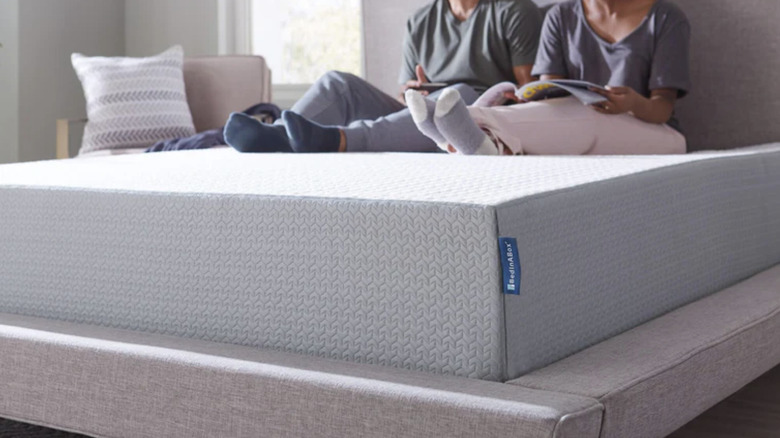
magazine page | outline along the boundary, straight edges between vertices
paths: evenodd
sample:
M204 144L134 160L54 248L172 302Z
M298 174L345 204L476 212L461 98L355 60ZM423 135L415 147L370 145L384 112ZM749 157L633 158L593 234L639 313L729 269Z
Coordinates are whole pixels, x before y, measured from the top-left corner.
M584 104L589 105L607 101L607 99L598 93L592 91L588 88L596 88L604 90L603 86L584 81L571 80L559 79L561 80L538 81L527 84L516 92L518 98L528 101L542 100L544 99L568 96L574 96Z

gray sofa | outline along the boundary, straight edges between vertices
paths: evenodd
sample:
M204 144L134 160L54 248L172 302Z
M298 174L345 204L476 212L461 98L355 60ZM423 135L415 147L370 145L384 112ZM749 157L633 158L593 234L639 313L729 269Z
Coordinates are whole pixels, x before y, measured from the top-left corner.
M442 436L594 438L664 437L780 363L780 267L775 267L722 291L674 311L550 365L503 384L317 358L237 346L4 314L0 315L0 416L101 437L284 437L289 436L356 437ZM693 60L695 91L681 103L680 116L690 135L692 150L719 149L780 141L780 89L771 76L780 68L780 36L773 26L780 18L780 4L775 0L677 0L688 14L694 27ZM398 59L387 55L398 39L374 40L376 32L367 33L368 78L395 88L376 72L397 70L394 63L377 69L386 60ZM382 9L382 23L399 22L419 1L393 3L394 18ZM364 2L367 28L378 22L378 2Z

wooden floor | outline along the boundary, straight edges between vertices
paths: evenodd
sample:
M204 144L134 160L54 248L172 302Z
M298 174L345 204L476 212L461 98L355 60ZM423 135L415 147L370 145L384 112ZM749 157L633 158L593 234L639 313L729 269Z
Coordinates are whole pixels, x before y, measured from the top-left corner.
M771 371L750 384L729 398L717 405L667 438L780 438L780 366Z
M81 435L73 434L17 422L3 419L0 418L0 438L88 438Z

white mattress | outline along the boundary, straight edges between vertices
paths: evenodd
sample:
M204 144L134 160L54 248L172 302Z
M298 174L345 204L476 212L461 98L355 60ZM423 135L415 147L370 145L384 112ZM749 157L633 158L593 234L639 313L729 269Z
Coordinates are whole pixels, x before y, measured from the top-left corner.
M0 184L7 186L156 193L239 195L447 203L487 206L494 206L536 194L636 173L662 167L720 156L724 153L666 156L545 157L533 156L511 159L500 157L465 156L430 154L309 154L293 156L286 154L238 154L231 149L222 148L210 150L86 157L75 160L22 163L0 167Z
M91 158L0 166L0 312L20 314L211 340L492 380L514 378L780 262L779 200L780 147L759 151L651 157L466 157L416 154L240 155L228 149ZM517 238L523 275L520 296L503 295L498 237ZM700 252L712 245L719 254L752 255L729 266ZM745 228L738 228L730 208L739 210ZM686 235L693 227L703 229L702 234Z

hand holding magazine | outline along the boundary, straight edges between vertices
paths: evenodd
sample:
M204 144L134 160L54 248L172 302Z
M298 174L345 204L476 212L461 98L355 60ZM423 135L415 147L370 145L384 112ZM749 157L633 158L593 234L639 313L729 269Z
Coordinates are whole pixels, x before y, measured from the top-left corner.
M609 99L589 89L593 88L606 91L606 87L585 81L574 80L556 79L531 82L517 90L514 94L522 101L533 101L566 96L570 95L575 97L585 105L592 105L607 101Z

